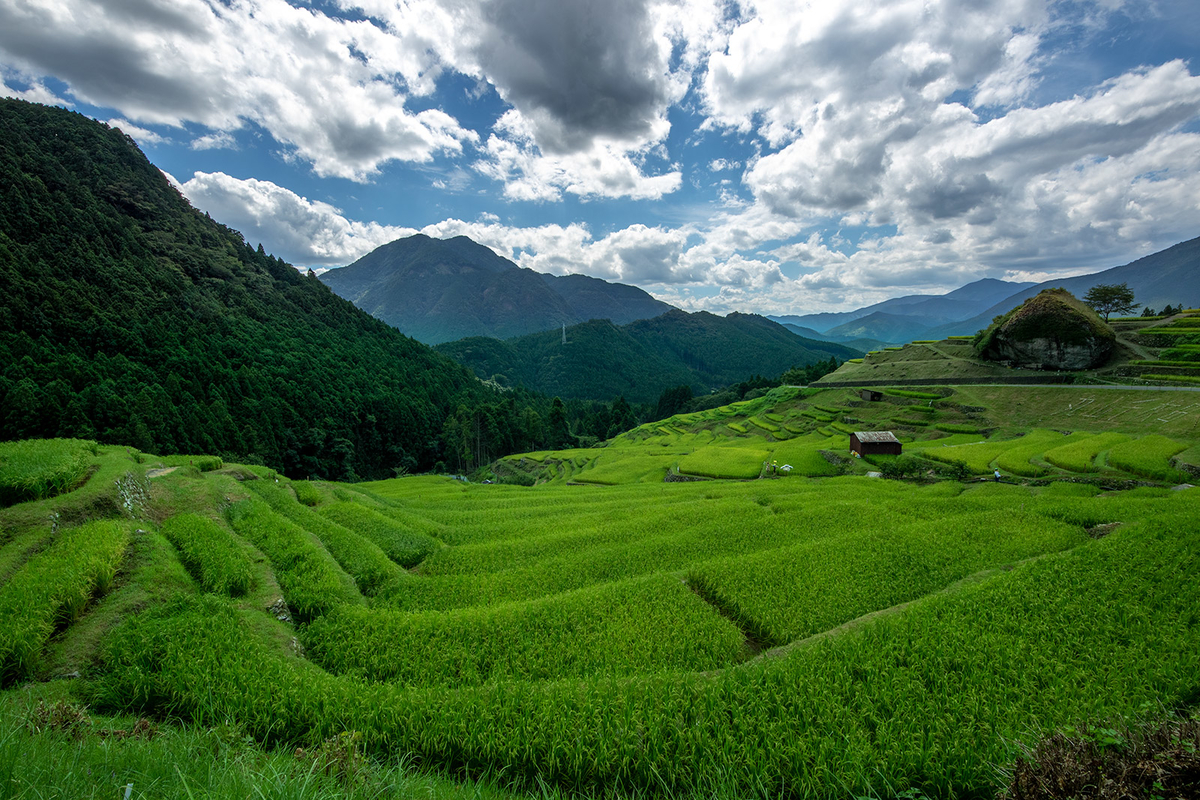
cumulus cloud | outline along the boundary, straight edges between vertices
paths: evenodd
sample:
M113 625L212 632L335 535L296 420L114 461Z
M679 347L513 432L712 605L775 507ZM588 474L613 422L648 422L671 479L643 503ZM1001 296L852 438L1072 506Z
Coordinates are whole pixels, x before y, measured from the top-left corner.
M51 105L70 106L71 104L46 87L43 82L14 70L1 70L0 74L3 78L0 82L0 97L11 97L33 102ZM10 80L12 84L25 83L27 88L21 90L10 84Z
M480 173L503 183L505 196L513 200L550 201L559 199L564 192L585 197L656 199L677 190L683 180L678 169L660 175L645 175L640 165L646 152L631 152L617 143L596 140L587 151L555 155L543 153L518 114L510 110L495 127L501 134L490 136L484 148L484 156L474 167Z
M236 149L237 146L236 139L228 132L221 131L204 135L196 138L190 144L191 149L196 150L227 149Z
M1195 235L1194 218L1200 207L1200 172L1188 150L1195 138L1185 127L1200 114L1200 80L1182 60L1132 70L1055 103L1030 104L1052 60L1040 50L1042 39L1066 24L1096 28L1122 3L1060 5L1020 0L944 0L938 3L865 1L851 5L764 0L748 4L722 48L712 51L702 89L710 125L760 137L769 149L749 165L743 180L755 198L748 212L761 218L795 220L803 228L851 225L877 229L878 237L834 244L834 237L784 245L773 252L810 270L793 282L773 288L772 299L793 291L796 303L849 302L853 296L911 286L944 291L984 275L1002 277L1093 266L1103 254L1137 254ZM737 227L723 222L706 234L709 241L737 240Z
M254 179L238 179L220 172L212 173L196 172L191 179L181 184L172 179L193 205L243 233L247 240L261 242L268 251L300 266L343 266L385 243L415 233L413 229L353 221L345 217L339 209L325 202L310 200L269 181Z
M127 120L116 118L107 121L108 126L120 129L122 132L136 140L140 144L147 144L156 145L170 142L169 138L151 130L138 126Z
M590 227L587 205L573 224L507 226L494 213L462 212L475 220L414 221L430 236L466 235L531 268L556 274L576 272L642 285L681 307L799 312L862 305L901 291L944 291L983 276L1020 277L1103 268L1193 235L1200 206L1200 79L1185 60L1160 61L1069 84L1054 72L1063 41L1084 42L1120 14L1196 26L1189 0L859 0L853 4L813 0L614 0L333 0L319 5L293 0L0 0L0 59L4 94L61 103L42 78L54 75L78 101L112 107L113 122L145 143L199 123L194 149L231 147L244 126L259 125L279 143L285 161L309 165L320 176L368 181L389 161L431 162L420 175L451 195L495 180L497 197L518 203L650 201L685 195L687 206L639 222L614 228ZM305 199L276 184L205 171L182 184L191 201L299 265L339 265L413 229L350 220L333 204ZM441 93L446 75L455 77L455 102ZM690 126L684 136L671 134L681 117ZM684 191L685 167L695 182ZM713 149L735 139L736 150Z
M234 0L225 4L198 0L114 0L100 4L86 0L0 1L0 56L33 74L57 76L83 102L113 108L135 122L179 126L191 120L221 132L235 131L248 120L259 124L300 159L311 163L317 174L365 180L389 160L426 162L439 152L461 152L463 144L478 137L440 109L412 112L405 106L410 93L430 90L435 61L419 38L384 33L368 21L336 18L279 0Z

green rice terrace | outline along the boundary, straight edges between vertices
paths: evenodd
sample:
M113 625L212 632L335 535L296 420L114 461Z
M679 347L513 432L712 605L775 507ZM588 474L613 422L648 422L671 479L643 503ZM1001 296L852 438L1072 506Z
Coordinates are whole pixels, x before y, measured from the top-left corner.
M835 372L817 381L820 386L884 386L908 384L1021 383L1053 384L1064 383L1200 386L1200 310L1190 309L1165 317L1114 318L1108 321L1117 336L1117 347L1111 358L1098 368L1070 372L1022 369L984 360L977 356L974 336L954 336L941 340L920 341L870 352L860 359L852 359Z
M0 791L6 796L136 797L482 797L567 796L989 798L1007 790L1014 765L1043 737L1081 731L1119 732L1148 720L1190 720L1200 707L1200 491L1186 486L1200 474L1200 392L1134 388L979 386L886 388L875 402L851 388L777 388L760 398L641 426L597 448L507 456L471 481L432 474L361 484L291 481L270 470L203 456L162 457L73 439L0 444ZM903 443L903 455L852 457L849 432L891 429Z

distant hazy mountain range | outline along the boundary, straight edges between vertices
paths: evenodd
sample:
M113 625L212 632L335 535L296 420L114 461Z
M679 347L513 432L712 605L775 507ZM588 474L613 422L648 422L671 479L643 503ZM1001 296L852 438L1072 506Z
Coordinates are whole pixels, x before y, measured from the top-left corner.
M811 337L840 342L859 340L857 344L901 343L921 338L930 328L971 318L1017 292L1027 289L1035 284L1009 282L993 279L981 279L944 295L912 295L894 298L853 311L795 316L771 316L772 320L797 328L806 329Z
M582 275L554 276L523 268L464 236L443 241L419 234L381 246L347 267L328 271L319 277L337 294L417 340L433 344L474 336L508 338L598 319L607 319L618 325L657 316L674 308L636 287L611 283Z
M835 358L841 363L863 352L840 344L801 338L763 316L733 313L723 318L706 312L688 313L675 309L654 318L617 326L606 320L594 320L566 328L564 344L562 331L553 330L505 340L483 337L473 337L437 345L435 349L466 365L482 378L501 377L502 382L564 397L607 401L621 394L630 402L654 402L665 389L687 384L698 394L745 380L753 375L776 376L790 368Z
M1125 265L1088 275L1050 280L1039 284L1007 282L993 279L980 280L943 295L917 295L895 298L850 312L770 317L799 335L839 342L866 349L883 344L896 344L921 339L973 334L991 323L994 317L1003 314L1046 288L1063 287L1080 299L1094 285L1126 283L1134 292L1137 303L1157 309L1167 304L1194 307L1200 304L1200 237L1180 244Z
M1135 300L1143 307L1160 309L1167 304L1189 308L1200 307L1200 237L1183 242L1125 265L1087 275L1047 281L1024 289L1006 298L972 317L956 323L932 328L924 338L971 334L991 324L995 316L1003 314L1047 288L1062 287L1081 299L1092 286L1125 283L1134 292Z

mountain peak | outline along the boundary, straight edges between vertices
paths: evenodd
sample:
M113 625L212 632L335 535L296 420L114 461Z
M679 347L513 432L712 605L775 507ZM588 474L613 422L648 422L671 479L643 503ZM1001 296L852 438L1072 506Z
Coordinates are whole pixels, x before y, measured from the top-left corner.
M560 277L525 269L464 235L445 240L417 234L383 245L348 266L326 272L320 277L335 293L420 341L433 344L474 336L507 338L572 324L594 318L605 318L621 324L658 315L671 308L638 288L580 275Z

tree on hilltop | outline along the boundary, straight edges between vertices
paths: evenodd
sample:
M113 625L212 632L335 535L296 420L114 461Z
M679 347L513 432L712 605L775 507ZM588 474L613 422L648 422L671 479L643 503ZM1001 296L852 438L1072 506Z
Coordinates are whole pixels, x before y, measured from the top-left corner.
M1107 322L1111 313L1128 314L1141 304L1134 302L1134 292L1128 288L1126 283L1109 285L1095 285L1085 294L1083 301L1098 313L1103 315L1105 321Z

